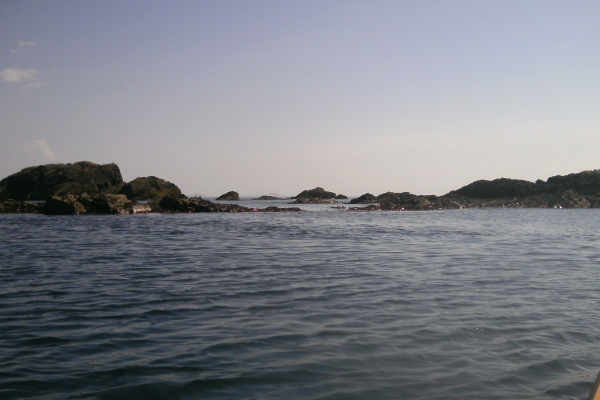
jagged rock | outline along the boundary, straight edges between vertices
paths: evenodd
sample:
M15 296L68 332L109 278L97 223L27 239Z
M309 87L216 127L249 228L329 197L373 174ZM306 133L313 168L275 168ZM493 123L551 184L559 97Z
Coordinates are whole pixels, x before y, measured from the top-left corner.
M139 177L123 185L119 193L126 195L128 199L133 201L148 200L158 202L165 196L178 196L182 194L180 189L175 184L160 178L153 176L146 177Z
M86 193L94 194L99 193L116 193L123 183L121 173L118 166L114 163L101 165L85 161L69 164L48 164L26 168L3 179L0 183L0 199L33 200L43 200L52 195L81 194Z
M42 211L43 204L26 201L10 199L6 199L8 200L0 201L0 213L38 213Z
M370 193L366 193L350 201L350 204L364 204L377 203L377 197Z
M115 214L130 213L132 203L125 195L121 194L114 195L112 194L102 194L92 195L84 194L77 197L78 201L85 207L87 213L100 214Z
M223 200L228 201L239 201L240 199L239 193L234 191L230 191L218 197L216 200L223 201Z
M242 212L251 211L249 208L234 204L218 204L205 200L200 197L187 198L186 196L183 195L179 196L167 196L162 199L159 204L161 209L165 211L176 212Z
M102 194L84 194L77 196L73 195L57 196L51 196L47 198L42 210L43 214L56 215L98 214L114 214L131 213L132 202L124 195Z
M42 212L49 215L71 215L82 214L87 211L83 205L79 202L76 196L72 195L67 195L65 196L51 196L47 198L43 207Z
M184 195L177 196L166 196L161 199L159 203L159 206L161 210L176 212L192 212L193 208L191 207L189 198Z

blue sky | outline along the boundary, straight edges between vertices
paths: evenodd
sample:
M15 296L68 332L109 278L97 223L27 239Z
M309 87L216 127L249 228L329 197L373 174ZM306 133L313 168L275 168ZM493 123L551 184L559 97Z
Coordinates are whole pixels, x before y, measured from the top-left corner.
M477 180L503 177L533 180L600 167L600 1L461 1L300 1L20 1L2 0L0 8L0 178L32 165L87 160L99 163L117 162L126 180L151 174L176 183L187 194L219 195L232 189L247 197L270 193L292 195L317 186L346 195L407 191L419 194L442 194Z

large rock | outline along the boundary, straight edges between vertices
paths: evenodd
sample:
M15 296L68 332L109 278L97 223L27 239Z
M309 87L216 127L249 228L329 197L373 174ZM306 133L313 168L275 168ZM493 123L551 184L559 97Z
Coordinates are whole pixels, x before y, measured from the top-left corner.
M230 191L218 197L216 200L223 201L239 201L240 199L239 193L234 191Z
M119 167L115 163L101 165L85 161L69 164L49 164L26 168L3 179L0 183L0 199L35 200L43 200L52 195L112 193L118 192L123 182Z
M170 196L175 197L182 194L180 189L175 184L160 178L153 176L146 177L139 177L130 182L124 184L119 193L126 195L128 199L133 201L148 200L158 202L165 196Z

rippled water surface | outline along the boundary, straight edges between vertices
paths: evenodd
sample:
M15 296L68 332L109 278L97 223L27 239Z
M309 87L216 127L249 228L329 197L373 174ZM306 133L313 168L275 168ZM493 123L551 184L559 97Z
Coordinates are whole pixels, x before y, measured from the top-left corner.
M600 367L600 233L600 210L514 210L504 209L425 212L358 212L324 211L285 213L83 216L0 215L0 399L75 399L585 399Z

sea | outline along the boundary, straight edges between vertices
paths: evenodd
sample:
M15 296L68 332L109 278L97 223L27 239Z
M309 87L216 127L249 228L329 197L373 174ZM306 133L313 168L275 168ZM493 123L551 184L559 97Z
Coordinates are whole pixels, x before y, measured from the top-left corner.
M600 369L600 209L475 209L416 212L339 210L327 205L301 205L305 212L271 213L221 213L60 216L0 214L0 399L177 399L262 400L407 399L411 400L494 399L511 400L586 399ZM269 205L285 206L285 202L242 200L239 204L264 208Z

